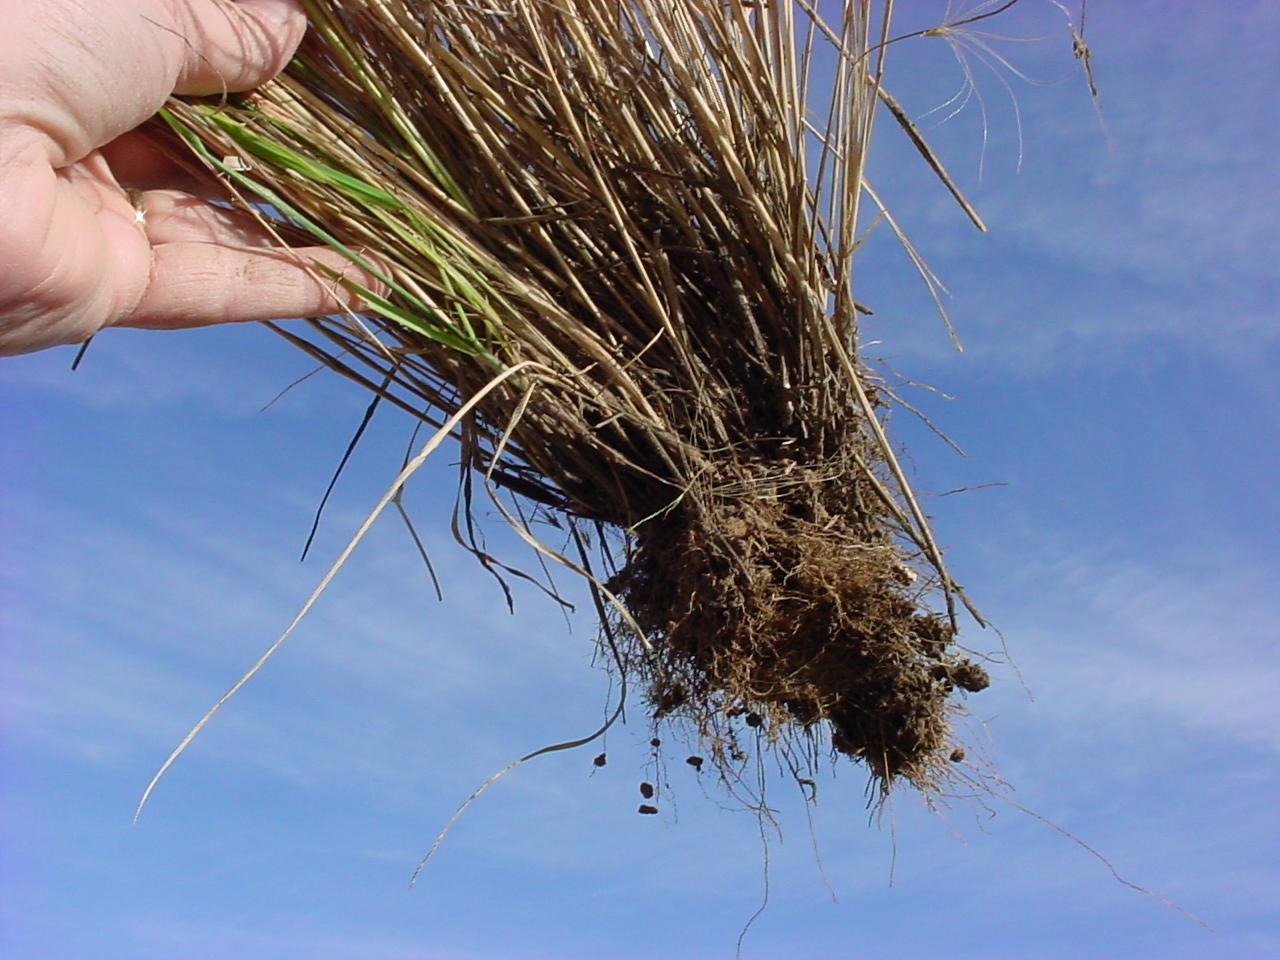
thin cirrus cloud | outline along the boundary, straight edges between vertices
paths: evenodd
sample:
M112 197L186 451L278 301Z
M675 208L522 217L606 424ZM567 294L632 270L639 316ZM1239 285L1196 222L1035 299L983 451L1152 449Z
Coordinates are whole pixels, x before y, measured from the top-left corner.
M181 815L184 792L212 777L257 778L278 788L364 794L381 809L425 811L399 834L386 854L405 876L454 807L491 773L533 748L583 735L598 726L611 694L607 677L590 666L594 633L581 615L569 625L556 604L515 580L516 616L508 612L500 585L455 545L430 510L418 520L446 591L438 603L410 540L393 515L381 523L270 665L225 706L160 784L142 821ZM24 529L13 545L24 559L13 584L23 599L7 655L12 729L21 740L101 769L128 774L120 788L131 803L167 752L270 642L308 595L336 548L325 543L321 559L300 567L295 560L308 510L275 510L272 497L239 515L242 504L202 503L190 504L165 497L93 517L91 508L33 500L23 505ZM538 764L503 785L531 825L540 810L554 815L561 775ZM585 834L573 845L549 846L534 830L525 837L496 841L515 859L592 860L595 847ZM324 526L350 532L362 517L348 499L328 513ZM490 529L491 546L503 559L535 568L534 559ZM432 505L431 492L410 488L409 506ZM587 757L576 755L575 782L591 770ZM177 487L192 480L177 466Z
M893 187L890 206L955 297L945 298L974 365L1021 368L1089 362L1121 363L1139 341L1151 349L1178 345L1243 359L1276 340L1277 263L1280 259L1280 133L1268 122L1280 70L1273 53L1276 15L1270 4L1205 5L1090 8L1089 35L1100 92L1098 117L1059 25L1047 23L1038 44L992 44L1034 83L970 57L978 94L962 113L924 131L992 229L977 236L891 125L881 126L877 143L883 157L871 174ZM956 365L910 267L885 233L860 276L863 293L888 325L871 324L894 348ZM913 92L918 114L933 106L948 74L961 75L939 40L903 52L921 68Z
M1099 559L1079 550L1040 565L1024 557L1037 572L1001 590L1034 592L1045 599L1033 606L996 601L994 615L1011 638L1011 653L1039 704L1038 713L1057 714L1051 722L1060 737L1077 740L1096 736L1102 726L1177 727L1180 735L1280 753L1280 704L1267 693L1280 683L1275 654L1280 650L1280 635L1267 598L1275 571L1243 556L1205 556L1183 570L1142 560ZM1000 607L1010 612L1001 619Z

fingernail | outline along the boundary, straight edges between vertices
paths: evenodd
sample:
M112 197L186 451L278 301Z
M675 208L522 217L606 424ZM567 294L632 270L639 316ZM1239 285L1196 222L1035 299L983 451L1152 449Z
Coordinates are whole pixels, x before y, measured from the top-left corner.
M305 16L305 12L298 0L234 0L239 5L252 8L262 19L285 25Z

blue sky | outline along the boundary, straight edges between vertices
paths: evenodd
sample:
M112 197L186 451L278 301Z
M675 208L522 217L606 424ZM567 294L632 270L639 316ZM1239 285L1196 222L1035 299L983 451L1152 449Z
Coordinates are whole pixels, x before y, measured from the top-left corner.
M955 354L899 252L868 249L858 295L877 310L864 333L896 369L955 398L915 390L910 397L968 453L958 458L905 413L893 421L924 492L1005 483L928 502L955 573L1002 632L1027 688L1006 668L994 688L970 699L972 731L1010 786L1009 797L1102 851L1122 875L1204 918L1214 933L1119 883L1082 848L1004 801L932 814L903 794L879 824L867 822L861 771L849 765L821 784L812 824L783 782L772 788L783 836L770 838L770 905L743 940L743 958L1247 960L1280 956L1280 620L1276 616L1280 386L1278 352L1280 6L1268 3L1091 3L1088 20L1107 130L1104 134L1062 41L1001 46L1036 84L1012 78L1023 134L1001 81L974 61L990 134L984 151L977 107L928 132L992 228L977 236L886 123L872 176L943 281L967 352ZM20 960L467 960L727 958L763 893L760 829L688 769L676 742L655 762L642 721L609 734L607 767L591 767L596 748L544 757L506 778L469 811L413 891L406 881L437 830L477 783L520 753L591 730L605 709L608 679L591 666L592 624L522 589L511 617L496 585L450 542L451 451L428 463L406 495L443 578L446 599L438 604L402 527L382 521L296 634L175 764L136 827L131 810L155 766L284 625L396 470L412 425L398 414L380 416L340 484L310 560L296 562L316 503L367 400L343 381L319 374L261 413L260 408L309 367L304 357L259 327L167 334L109 331L73 375L68 349L0 362L0 428L4 429L0 755L4 956ZM918 115L950 96L961 75L937 40L902 46L895 94ZM1028 0L1000 32L1043 33L1054 8ZM659 782L662 816L636 816L637 782ZM903 27L941 7L903 4ZM514 560L523 554L493 525L493 544ZM972 630L969 645L995 651L1000 638Z

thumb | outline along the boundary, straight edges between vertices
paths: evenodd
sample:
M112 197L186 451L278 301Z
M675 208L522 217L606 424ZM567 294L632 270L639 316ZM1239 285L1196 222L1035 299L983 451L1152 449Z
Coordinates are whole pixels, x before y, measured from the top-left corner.
M298 0L179 0L178 6L186 45L185 62L174 90L177 94L206 95L247 90L266 82L282 70L292 56L306 31L306 17Z

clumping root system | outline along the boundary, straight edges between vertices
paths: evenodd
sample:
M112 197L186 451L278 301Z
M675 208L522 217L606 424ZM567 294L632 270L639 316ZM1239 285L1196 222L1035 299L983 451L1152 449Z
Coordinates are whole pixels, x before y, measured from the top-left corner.
M655 718L682 714L692 720L722 767L741 758L733 723L736 718L776 739L797 725L807 730L825 722L836 751L864 761L885 787L899 776L926 788L938 781L939 762L952 752L948 703L955 686L976 692L988 685L984 669L954 652L950 621L923 608L915 574L896 546L859 503L855 478L822 476L796 465L772 478L744 478L743 484L790 488L784 495L711 497L696 509L679 507L636 535L626 566L612 581L656 651L651 661L637 657L637 666L647 679Z

